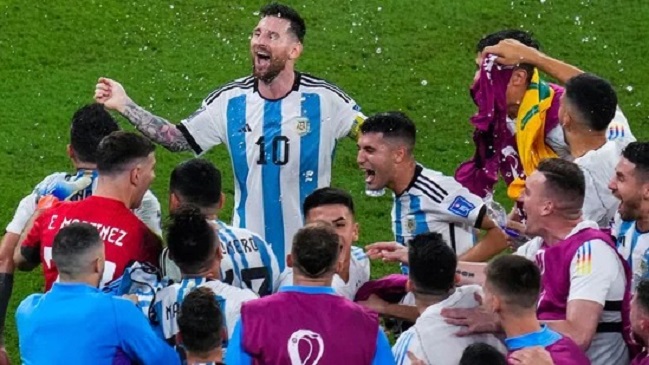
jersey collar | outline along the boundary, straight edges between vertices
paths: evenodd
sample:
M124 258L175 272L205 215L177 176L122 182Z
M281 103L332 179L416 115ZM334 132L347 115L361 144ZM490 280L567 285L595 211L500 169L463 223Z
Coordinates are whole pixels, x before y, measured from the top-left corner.
M398 198L400 197L413 187L416 182L418 178L421 174L423 170L422 166L418 164L416 164L415 171L411 180L407 187L404 190L401 194L395 194L395 197Z
M333 288L329 286L285 286L279 288L278 292L298 292L308 294L327 294L336 295L336 294Z
M259 81L259 79L255 77L254 79L253 88L253 92L258 94L262 99L269 101L278 101L283 99L287 97L290 93L294 91L298 91L301 81L301 73L294 71L294 82L292 87L287 94L277 99L270 99L266 98L259 93L258 85Z
M523 348L537 346L546 347L553 344L562 338L562 336L556 332L548 328L547 325L542 325L541 330L515 337L507 338L505 340L505 345L509 351L514 351Z

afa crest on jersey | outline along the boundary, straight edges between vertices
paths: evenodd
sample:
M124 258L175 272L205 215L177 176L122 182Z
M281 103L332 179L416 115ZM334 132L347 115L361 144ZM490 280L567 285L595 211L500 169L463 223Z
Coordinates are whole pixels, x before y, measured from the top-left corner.
M308 119L309 118L302 117L298 118L297 117L296 131L298 135L303 136L309 133L310 131L310 123Z
M415 218L413 217L408 217L406 223L406 227L408 231L408 232L413 233L415 232L416 226Z

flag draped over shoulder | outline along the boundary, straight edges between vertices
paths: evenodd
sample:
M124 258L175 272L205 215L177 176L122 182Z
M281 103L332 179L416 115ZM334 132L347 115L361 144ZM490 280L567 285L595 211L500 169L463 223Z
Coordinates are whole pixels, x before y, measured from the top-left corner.
M521 103L517 118L515 136L518 152L525 176L529 176L543 159L557 157L557 154L545 143L545 130L546 116L548 111L552 106L555 93L554 89L547 83L540 79L538 70L534 68L534 72L530 83ZM521 177L517 177L508 187L508 196L512 199L517 199L524 189L525 181Z

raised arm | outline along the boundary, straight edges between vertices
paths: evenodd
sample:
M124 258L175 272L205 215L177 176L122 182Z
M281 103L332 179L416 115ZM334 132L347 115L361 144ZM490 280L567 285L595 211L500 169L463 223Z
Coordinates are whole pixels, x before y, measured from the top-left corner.
M580 69L574 66L549 56L532 47L529 47L513 39L501 40L497 45L486 47L483 51L483 55L490 54L494 54L498 56L497 62L504 65L515 66L522 63L530 64L559 81L561 84L565 84L569 79L584 72Z
M172 152L187 151L191 149L189 144L185 137L176 126L163 118L154 115L138 105L134 103L126 93L122 85L114 80L101 77L98 81L95 92L95 100L99 103L103 104L106 108L118 111L126 118L142 133L147 137Z

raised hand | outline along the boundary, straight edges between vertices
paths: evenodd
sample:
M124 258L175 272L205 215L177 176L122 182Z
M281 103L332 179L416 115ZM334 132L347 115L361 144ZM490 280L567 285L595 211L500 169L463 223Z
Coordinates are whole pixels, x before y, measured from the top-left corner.
M96 85L94 98L96 102L100 103L106 106L106 108L115 110L121 113L124 113L127 104L132 103L132 100L129 98L121 84L111 79L100 77Z
M525 45L516 40L510 39L506 39L499 42L497 45L485 47L482 53L484 57L488 54L493 54L497 56L496 62L502 65L512 66L516 66L522 63L529 63L534 64L534 60L538 57L539 51L534 48Z
M398 243L393 241L394 242L378 242L365 246L365 250L368 255L371 259L381 259L386 262L400 262L406 264L408 263L408 248Z

